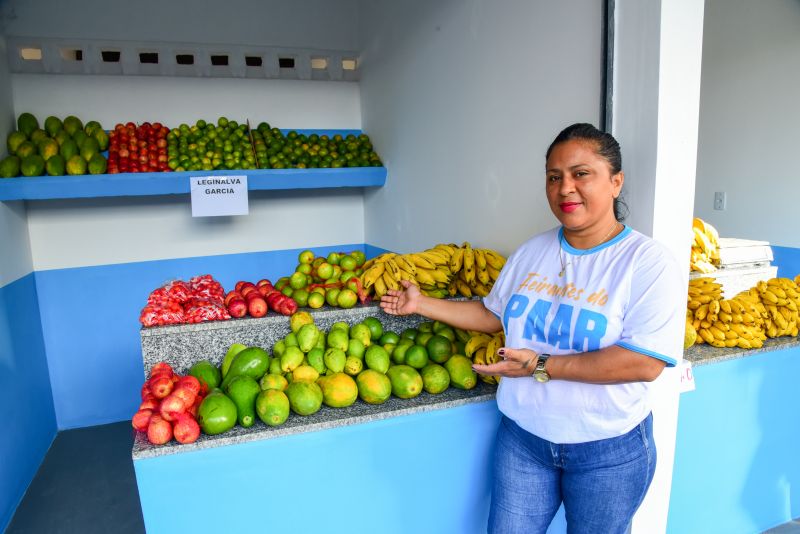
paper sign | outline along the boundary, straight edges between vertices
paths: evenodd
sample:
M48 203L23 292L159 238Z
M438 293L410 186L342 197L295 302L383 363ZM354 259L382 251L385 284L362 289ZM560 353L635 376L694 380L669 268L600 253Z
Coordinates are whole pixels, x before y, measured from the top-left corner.
M690 361L685 361L685 359L679 367L680 375L680 385L679 389L680 393L694 391L696 387L692 370L692 365Z
M247 176L209 176L205 177L191 177L191 200L193 217L220 216L245 215L249 214Z

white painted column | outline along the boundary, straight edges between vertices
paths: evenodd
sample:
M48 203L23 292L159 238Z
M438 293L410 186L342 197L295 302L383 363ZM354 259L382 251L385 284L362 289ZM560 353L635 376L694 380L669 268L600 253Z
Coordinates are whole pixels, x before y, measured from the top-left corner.
M681 265L686 265L685 279L688 284L688 273L697 153L704 7L704 0L671 0L644 2L637 0L617 0L615 6L612 132L621 143L626 174L626 197L631 213L629 220L631 226L650 235L667 246ZM659 378L654 415L658 463L655 477L645 500L634 519L632 532L652 534L666 531L674 459L678 414L678 371L670 368ZM675 335L682 337L684 332L676 330Z

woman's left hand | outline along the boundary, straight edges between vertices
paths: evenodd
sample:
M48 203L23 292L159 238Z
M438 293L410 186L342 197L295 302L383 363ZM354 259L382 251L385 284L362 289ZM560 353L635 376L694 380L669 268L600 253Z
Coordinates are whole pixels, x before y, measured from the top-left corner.
M505 347L498 349L498 353L504 360L493 364L485 365L476 364L471 367L481 375L494 375L506 377L531 377L538 360L538 354L530 349L516 349Z

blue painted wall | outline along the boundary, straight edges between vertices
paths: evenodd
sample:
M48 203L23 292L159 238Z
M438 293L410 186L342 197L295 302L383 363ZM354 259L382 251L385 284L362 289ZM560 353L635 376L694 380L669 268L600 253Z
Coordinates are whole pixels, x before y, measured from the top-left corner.
M694 368L697 390L681 395L674 471L667 532L678 534L689 532L739 534L760 532L800 516L800 388L796 387L800 375L800 348L792 348Z
M30 274L0 288L0 404L3 408L0 436L0 532L5 529L37 470L56 434L57 429L39 314L34 275Z
M773 264L778 266L778 276L794 279L800 272L800 249L787 247L776 246L772 245L774 259Z
M499 417L494 401L256 442L134 461L146 529L149 534L176 532L324 532L329 534L350 532L411 533L477 533L486 531L490 490L490 458Z
M139 394L143 378L138 316L150 291L169 280L178 278L186 280L198 274L212 274L229 291L238 280L256 281L265 277L274 280L294 271L300 249L238 254L41 271L35 273L43 331L58 427L62 429L90 426L129 419L140 403ZM332 251L365 250L363 243L314 248L315 254L326 254Z

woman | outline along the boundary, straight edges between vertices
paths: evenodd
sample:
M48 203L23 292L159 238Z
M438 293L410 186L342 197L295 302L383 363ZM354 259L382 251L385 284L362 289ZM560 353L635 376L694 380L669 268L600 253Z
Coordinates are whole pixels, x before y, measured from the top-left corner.
M608 533L626 531L652 480L656 461L650 400L651 382L681 358L685 299L679 268L669 252L654 241L622 224L618 198L624 182L619 145L613 137L587 124L573 124L559 134L546 152L546 193L550 208L562 226L532 237L512 254L488 296L481 301L444 301L423 296L416 287L405 282L403 291L390 291L380 302L385 312L401 315L415 313L465 329L495 332L504 328L507 346L497 350L503 359L497 364L473 366L477 373L502 376L496 399L503 416L497 435L489 532L544 532L563 501L569 532Z

